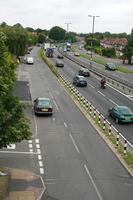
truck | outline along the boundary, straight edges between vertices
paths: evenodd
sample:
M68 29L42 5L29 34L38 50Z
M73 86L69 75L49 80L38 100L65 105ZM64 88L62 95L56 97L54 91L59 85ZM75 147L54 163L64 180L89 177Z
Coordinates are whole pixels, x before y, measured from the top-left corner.
M44 50L46 51L47 48L50 48L50 43L44 43Z
M49 57L53 57L54 50L52 49L54 48L46 48L46 56Z
M70 51L71 49L71 44L68 42L66 42L64 46L64 49L66 49L66 51Z

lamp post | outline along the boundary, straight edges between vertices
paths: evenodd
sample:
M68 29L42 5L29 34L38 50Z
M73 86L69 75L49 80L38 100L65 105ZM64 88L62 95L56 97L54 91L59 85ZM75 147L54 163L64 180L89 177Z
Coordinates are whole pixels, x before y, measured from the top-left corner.
M72 23L65 23L67 26L67 34L69 30L69 25Z
M96 17L100 17L101 16L88 15L88 17L92 17L93 21L92 22L92 34L91 47L91 61L92 59L92 53L93 41L94 27L95 23L95 19Z

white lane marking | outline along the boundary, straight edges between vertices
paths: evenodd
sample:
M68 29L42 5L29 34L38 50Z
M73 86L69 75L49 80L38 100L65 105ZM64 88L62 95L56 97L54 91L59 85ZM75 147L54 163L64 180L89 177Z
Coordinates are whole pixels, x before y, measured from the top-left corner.
M99 200L103 200L103 198L102 198L100 193L91 175L86 165L84 163L84 167L87 173L88 174L91 181L93 185L99 199Z
M49 92L50 97L53 99L54 98L51 92Z
M39 139L35 139L35 142L38 143L39 143Z
M33 149L29 149L30 152L33 152Z
M29 148L32 149L33 147L33 145L31 144L29 144Z
M103 92L98 91L98 93L99 93L103 96L105 97L105 94L101 93Z
M43 162L41 161L39 161L39 166L42 167L43 167Z
M40 149L40 144L36 144L36 148L39 149Z
M64 126L67 128L68 127L66 123L67 122L64 122Z
M37 137L38 133L37 124L37 122L34 114L34 120L35 128L35 132L34 136Z
M7 145L7 149L15 149L16 147L16 145L14 144L9 144L11 145Z
M38 160L42 160L42 156L40 155L38 155Z
M74 139L71 134L69 134L70 138L71 138L72 142L78 153L80 153L80 152L74 140Z
M118 106L118 104L113 101L114 100L109 99L109 101Z
M27 141L30 143L32 143L32 140Z
M15 154L37 154L37 152L23 152L11 151L0 151L0 153L4 153Z
M40 154L41 154L41 150L39 149L37 149L37 153Z
M44 169L42 168L40 168L40 174L44 174Z
M53 116L52 120L55 121L55 118Z
M55 90L57 91L55 91L57 95L61 94L58 92L60 91Z
M59 111L59 108L55 100L54 99L54 103L55 105L57 110Z
M95 88L93 85L89 84L90 87Z

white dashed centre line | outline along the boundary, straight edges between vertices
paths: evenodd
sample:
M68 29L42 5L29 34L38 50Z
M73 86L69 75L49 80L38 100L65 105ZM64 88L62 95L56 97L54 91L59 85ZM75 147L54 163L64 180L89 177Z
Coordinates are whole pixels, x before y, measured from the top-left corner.
M113 101L114 100L109 99L109 101L118 106L118 104Z
M99 93L103 96L105 97L105 94L101 93L103 92L98 91L98 93Z
M72 142L78 153L80 153L80 152L73 138L71 134L69 134L70 138L71 138Z

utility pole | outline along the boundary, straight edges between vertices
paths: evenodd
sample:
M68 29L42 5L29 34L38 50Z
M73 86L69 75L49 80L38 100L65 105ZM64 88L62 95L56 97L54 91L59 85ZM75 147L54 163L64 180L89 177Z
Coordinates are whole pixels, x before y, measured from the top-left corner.
M69 31L69 25L73 23L68 22L70 23L65 23L67 26L67 34Z
M88 17L92 17L93 21L92 22L92 34L91 47L91 61L92 59L93 56L92 55L93 41L94 30L95 20L96 17L101 17L99 16L88 15Z

